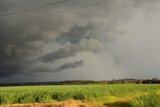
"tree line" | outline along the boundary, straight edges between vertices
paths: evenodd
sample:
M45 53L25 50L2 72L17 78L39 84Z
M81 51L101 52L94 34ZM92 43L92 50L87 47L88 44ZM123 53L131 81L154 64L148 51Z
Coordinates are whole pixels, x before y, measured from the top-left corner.
M79 85L94 84L160 84L160 80L158 78L154 78L152 79L148 79L144 80L140 79L119 79L115 80L117 79L107 80L102 81L86 80L74 80L58 81L42 82L32 82L16 83L0 83L0 86L20 86L35 85Z

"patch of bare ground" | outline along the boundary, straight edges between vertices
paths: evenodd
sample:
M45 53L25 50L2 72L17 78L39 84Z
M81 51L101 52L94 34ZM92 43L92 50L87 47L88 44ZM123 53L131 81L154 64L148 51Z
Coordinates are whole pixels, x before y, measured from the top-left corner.
M65 101L61 102L57 102L45 103L30 103L18 104L20 103L14 104L6 104L0 105L0 107L106 107L108 106L101 104L103 103L85 103L81 101Z

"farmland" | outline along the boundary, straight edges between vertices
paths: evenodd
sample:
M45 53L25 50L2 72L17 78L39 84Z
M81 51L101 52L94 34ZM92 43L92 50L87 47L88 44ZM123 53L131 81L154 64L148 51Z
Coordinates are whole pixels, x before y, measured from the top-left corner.
M150 84L94 84L92 85L53 85L33 86L16 86L0 87L0 103L3 104L25 103L33 103L37 102L41 103L45 103L56 101L56 102L70 100L76 100L89 103L97 103L95 102L101 103L110 107L159 107L160 105L160 85Z

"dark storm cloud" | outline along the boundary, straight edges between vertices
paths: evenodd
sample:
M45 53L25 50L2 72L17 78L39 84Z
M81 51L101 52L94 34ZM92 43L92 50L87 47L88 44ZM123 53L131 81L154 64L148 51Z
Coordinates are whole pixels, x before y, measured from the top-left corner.
M30 74L34 75L32 74L43 73L50 73L56 71L54 70L53 70L47 67L41 66L40 66L36 67L37 68L30 70L33 72L28 72L29 76Z
M0 3L0 11L4 11L9 9L10 7L10 2L7 0L1 0Z
M14 65L4 65L0 64L0 78L3 78L13 76L22 72L20 71L22 70L20 66Z
M91 26L80 26L74 25L76 26L71 27L69 31L70 32L67 32L63 33L56 38L56 40L60 45L64 45L68 43L68 42L72 44L77 44L83 39L90 40L88 39L98 38L98 37L94 35L93 31L93 27Z
M101 41L99 41L98 36L94 34L92 34L93 28L92 30L90 26L74 26L70 28L69 32L67 32L63 33L56 38L56 40L61 46L60 48L53 52L48 54L46 54L40 58L42 62L54 62L56 60L73 56L77 56L75 55L79 52L81 52L85 51L97 53L98 52L103 48Z
M1 67L0 71L1 75L0 78L3 78L4 74L6 76L5 77L14 75L21 74L23 75L24 71L29 71L25 70L33 66L33 64L37 62L36 58L43 50L41 49L44 45L53 40L52 40L56 34L62 28L60 28L65 22L63 17L59 17L54 20L51 18L45 18L42 20L31 20L27 22L24 21L16 23L6 23L10 20L12 20L12 16L8 16L4 17L0 17L0 61ZM43 4L43 2L42 1L39 5L35 0L34 2L30 1L20 0L15 1L9 0L1 0L0 3L0 9L9 13L13 11L19 11L20 9L34 7L38 6ZM47 3L44 2L44 5L49 3L45 2ZM6 66L9 66L8 71ZM19 71L18 68L22 68ZM51 35L50 37L51 33L53 33L52 36ZM15 18L17 17L13 17L13 19ZM17 69L17 71L14 70ZM63 24L61 25L58 24Z
M100 52L104 49L106 49L106 54L110 53L114 60L113 63L119 63L122 67L127 68L129 73L136 68L138 72L138 67L133 67L132 65L140 65L136 59L139 54L138 53L140 49L139 48L144 41L140 41L139 46L134 47L135 43L130 46L134 46L130 48L127 47L135 40L129 39L131 42L125 44L121 42L118 48L112 41L113 38L118 41L122 41L123 38L116 37L115 34L122 35L126 34L128 28L123 31L117 30L120 24L125 25L127 24L128 20L130 20L136 11L145 11L147 15L153 12L160 0L115 0L105 5L105 4L94 7L87 8L76 11L68 12L65 14L33 19L8 24L6 22L28 17L36 16L37 14L44 15L50 12L57 11L65 9L69 9L77 6L73 6L79 2L73 1L66 4L60 5L59 10L54 10L53 7L15 15L11 16L0 17L0 78L8 77L8 79L19 74L24 75L28 73L36 75L37 72L49 73L62 71L62 70L74 68L81 66L83 66L83 60L71 63L67 63L61 66L56 69L52 69L51 65L55 68L56 61L62 59L66 58L75 57L78 53L85 52L89 53L89 55L94 53L98 54ZM0 0L0 10L3 11L11 12L32 7L36 7L40 5L50 3L50 1L45 0L41 0L41 2L37 2L40 0ZM127 50L133 50L133 48L138 50L136 54L137 56L133 56L133 62L132 60L129 62L128 58L125 57L129 55L129 52ZM97 0L82 0L81 4L91 3L91 1L99 1ZM52 46L48 47L48 45L53 43L57 43L57 46ZM149 63L146 69L154 65ZM144 73L146 72L142 69L139 69ZM141 40L145 40L145 36L141 39ZM48 67L44 67L46 64L47 63ZM86 65L88 69L91 67ZM148 57L143 58L148 60ZM157 63L156 62L156 58L153 62ZM44 47L49 48L45 50ZM113 64L113 66L118 66L115 64ZM153 35L153 32L149 33ZM145 54L143 51L141 54ZM124 59L127 59L125 63ZM122 52L123 48L125 50ZM141 27L145 28L146 26ZM130 38L130 35L127 36ZM107 63L108 66L110 63ZM157 50L160 48L156 48ZM34 70L31 68L35 68ZM43 65L40 67L38 66ZM158 66L157 69L158 72ZM72 74L71 77L72 80Z
M93 43L92 44L88 44L88 42L88 40L86 44L84 41L84 44L79 44L71 45L60 48L57 50L51 53L47 54L46 54L40 58L39 59L43 62L47 62L45 63L49 62L53 62L59 59L66 58L74 56L77 56L75 55L79 52L83 52L84 51L97 53L98 52L101 50L102 50L102 44L98 42L93 40L94 41L89 41L89 43Z
M82 60L80 61L76 61L72 63L67 63L61 66L54 70L56 71L53 72L57 72L55 73L60 72L66 69L71 69L76 68L82 66L83 66L83 61Z
M63 65L62 65L59 67L55 69L51 69L47 67L42 66L38 67L37 67L34 69L32 70L35 72L30 72L30 74L39 73L53 73L51 72L57 73L67 69L71 69L76 68L82 66L83 66L83 62L81 59L80 61L76 61L71 63L67 63Z
M35 59L31 58L29 59L27 58L32 57L39 53L41 50L41 48L47 40L46 38L44 39L42 35L43 31L40 29L40 25L33 25L31 28L29 24L9 25L4 23L6 22L0 22L0 62L1 66L0 71L1 75L0 78L3 78L4 75L5 77L23 73L23 71L28 65L28 67L34 63ZM21 70L18 70L18 68L21 68ZM8 66L8 71L7 69Z
M44 43L44 39L43 39L41 34L39 33L43 31L41 31L33 32L32 28L28 27L30 26L25 25L25 27L22 27L18 25L14 26L6 26L2 24L0 26L0 58L1 59L0 62L4 62L2 63L9 61L13 61L10 59L15 59L17 62L17 60L28 56L37 53L40 48Z
M23 75L25 70L26 73L27 69L31 68L36 61L36 56L40 54L43 50L41 49L44 45L50 41L51 41L54 36L54 33L52 37L50 36L50 32L55 32L53 33L59 32L59 27L61 27L57 25L60 23L63 23L63 21L52 20L52 18L46 18L43 20L31 20L27 22L24 21L16 23L6 23L9 21L15 18L16 20L16 18L19 14L18 15L14 15L15 17L10 16L0 17L0 66L1 64L0 73L0 78L3 78L3 76L7 77L11 77L18 74L22 74ZM37 4L37 1L33 1L17 0L16 1L10 0L1 0L0 3L0 9L3 11L0 14L9 13L13 11L19 11L20 9L34 7L41 4ZM58 18L58 20L62 20L65 18ZM7 70L7 66L8 68L10 70ZM26 17L30 17L30 14L29 16Z
M47 54L46 54L43 56L39 58L42 62L47 62L45 63L50 62L54 62L56 60L69 57L71 56L75 56L79 50L80 49L76 47L78 46L67 46L63 48L60 48L54 52Z

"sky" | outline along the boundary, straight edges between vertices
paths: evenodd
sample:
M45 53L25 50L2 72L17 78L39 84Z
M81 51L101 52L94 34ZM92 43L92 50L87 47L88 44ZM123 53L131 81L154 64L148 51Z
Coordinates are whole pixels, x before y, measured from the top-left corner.
M61 0L0 0L0 83L15 82L27 82L50 81L77 80L108 80L126 78L145 79L160 78L160 41L160 1L158 0L69 0L64 2L58 3ZM49 4L53 4L55 5L45 6ZM34 10L37 7L42 7Z

